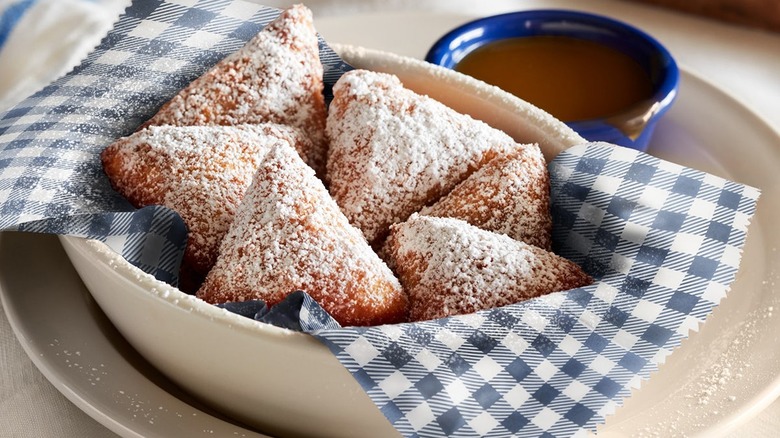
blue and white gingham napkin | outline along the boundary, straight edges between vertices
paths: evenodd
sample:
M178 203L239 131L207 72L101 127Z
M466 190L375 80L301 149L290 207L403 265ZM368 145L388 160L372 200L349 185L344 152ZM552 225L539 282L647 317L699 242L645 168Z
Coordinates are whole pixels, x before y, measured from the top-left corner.
M146 0L134 2L94 52L70 73L12 108L0 118L0 229L77 235L103 241L135 265L163 281L176 284L185 231L178 215L163 207L151 207L137 212L111 188L99 161L99 152L117 138L129 134L183 87L228 54L234 52L279 14L279 10L241 1L177 1ZM348 67L321 39L321 58L325 66L325 81L332 85Z
M598 280L593 286L553 294L511 306L435 321L364 328L340 328L307 294L294 294L286 304L299 319L291 322L321 340L357 380L395 428L405 436L573 436L595 430L641 380L647 377L725 296L738 268L747 228L760 193L755 189L664 161L633 150L604 144L589 144L567 150L550 163L555 251L579 264ZM277 10L240 1L135 1L100 45L78 68L0 116L0 229L77 235L104 241L134 265L174 285L186 234L179 216L161 206L135 210L112 190L99 164L98 153L116 138L130 133L172 95L220 59L238 48L278 14ZM322 42L321 55L329 85L348 67ZM255 309L236 309L240 313L263 315Z
M640 381L654 371L689 332L699 326L727 292L737 272L749 222L760 193L755 189L661 160L631 149L596 142L566 150L550 163L554 223L553 238L556 252L578 263L598 281L591 286L553 294L506 307L436 321L359 329L323 330L315 333L350 371L390 421L406 436L583 436L605 420Z

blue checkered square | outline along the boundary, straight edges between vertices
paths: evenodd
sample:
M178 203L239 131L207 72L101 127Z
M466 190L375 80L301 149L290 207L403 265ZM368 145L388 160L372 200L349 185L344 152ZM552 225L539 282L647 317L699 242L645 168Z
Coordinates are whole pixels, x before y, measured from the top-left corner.
M692 178L687 176L681 175L675 182L674 186L672 188L672 192L675 193L689 196L694 197L698 194L700 189L702 185L701 181Z
M603 395L609 398L612 398L616 396L622 388L622 385L614 381L608 377L603 377L594 387L594 389Z
M452 372L455 376L460 376L470 370L471 366L466 360L457 353L453 353L447 358L446 363L447 366Z
M676 233L679 232L683 225L686 216L679 213L667 211L659 211L654 220L652 226L657 229Z
M545 406L549 405L561 392L549 384L544 383L533 393L533 397L541 404Z
M609 343L609 340L599 334L594 332L589 335L585 341L585 346L590 350L597 353L601 353L605 349Z
M688 271L691 275L694 275L703 278L712 278L714 275L720 263L716 260L711 259L707 257L697 255L693 259Z
M406 349L405 349L394 342L384 349L382 354L390 364L397 368L401 368L407 364L412 359L411 355L407 353Z
M475 330L468 339L468 342L472 344L475 348L482 352L482 353L487 354L498 344L498 341L488 335L484 332L480 330Z
M380 410L385 417L393 424L404 417L404 412L399 408L397 404L392 401L388 401L385 405L380 407Z
M149 17L159 9L166 2L163 0L147 0L143 1L135 1L126 9L125 14L128 18L144 19Z
M664 345L672 336L673 332L670 330L655 324L650 324L646 331L642 334L641 339L660 347Z
M518 357L508 364L505 368L509 375L511 375L515 380L519 382L523 380L531 374L533 370L522 358Z
M176 20L173 24L196 29L200 29L204 27L214 20L217 16L216 13L202 9L192 8L194 9L189 9Z
M429 331L421 328L417 326L410 326L407 332L410 338L417 344L424 347L428 346L434 339L434 335Z
M474 398L480 406L484 409L488 409L501 399L501 394L493 386L489 384L485 384L479 389L474 393Z
M552 205L551 208L551 215L554 223L561 229L570 230L577 222L578 218L576 213L564 208L559 205ZM555 245L555 242L552 243Z
M177 44L168 41L160 40L152 40L147 43L139 48L138 54L142 55L157 56L158 57L176 53L176 51L180 46Z
M715 221L711 221L706 232L706 237L710 239L725 243L729 242L730 237L732 229L732 227L728 225Z
M584 157L576 164L575 171L579 172L583 174L595 175L599 175L603 173L603 170L608 161L602 158L590 157Z
M669 308L685 314L690 314L693 309L698 303L701 300L697 297L684 292L679 291L675 291L669 301L668 301L666 306Z
M567 298L578 305L580 307L586 307L590 302L592 298L592 294L584 289L573 289L567 293ZM586 272L590 272L588 269Z
M502 420L501 425L508 431L513 434L517 434L521 430L525 428L529 423L530 421L519 412L515 411Z
M664 264L669 253L669 250L647 246L642 246L639 250L636 256L636 260L640 262L660 267Z
M581 427L586 425L595 414L595 412L590 409L582 404L577 403L563 416L568 420L576 424Z
M455 406L438 417L436 421L446 437L453 434L466 424L466 422L459 410Z
M553 320L554 324L558 327L565 333L569 333L576 324L577 322L576 318L570 314L566 312L561 311L557 311Z
M567 375L575 379L581 375L586 368L586 366L577 359L571 358L561 367L561 371Z
M533 340L532 345L542 356L547 357L555 350L556 346L546 335L540 334Z
M364 369L360 369L355 372L351 373L353 378L363 387L374 387L377 383Z
M610 306L606 311L603 319L607 322L611 324L616 327L622 327L625 323L629 317L629 314L621 309L615 306Z
M615 251L620 240L619 236L616 235L606 230L600 229L596 233L594 240L596 244L601 245L606 250L611 251Z
M742 196L729 190L724 190L720 192L717 204L722 207L732 210L737 210L742 199Z
M574 199L581 201L585 201L587 198L591 190L590 188L578 184L570 183L565 183L562 188L562 193L569 196Z
M632 181L644 184L649 184L656 172L656 167L646 163L636 162L631 164L626 174L625 179L628 181Z
M650 281L639 278L631 277L630 276L625 279L625 283L621 287L621 291L627 294L637 298L642 298L652 284Z
M602 262L595 258L588 258L581 262L581 266L583 270L597 281L601 279L610 272L612 269L610 265Z
M618 364L624 368L634 373L638 373L646 366L648 361L640 356L636 354L631 352L627 352L620 360Z
M624 220L628 220L631 216L638 203L635 201L617 196L612 198L607 209L607 212L619 218Z
M415 386L423 397L426 399L428 399L439 393L444 387L440 380L434 375L429 373L424 377L414 384Z
M500 309L494 309L490 311L490 319L495 323L503 327L510 328L514 327L518 322L518 318L509 313L504 311Z

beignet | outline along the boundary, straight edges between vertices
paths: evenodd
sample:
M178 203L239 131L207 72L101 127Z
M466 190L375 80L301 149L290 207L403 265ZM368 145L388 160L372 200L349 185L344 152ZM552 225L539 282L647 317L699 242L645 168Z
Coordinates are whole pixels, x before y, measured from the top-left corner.
M273 306L294 290L305 290L342 325L374 325L405 321L407 307L407 298L394 274L372 250L358 229L352 226L329 195L323 184L290 147L280 146L268 153L261 164L228 232L220 247L218 260L196 295L209 303L220 303L260 299Z
M489 162L471 175L433 205L424 208L420 211L421 215L458 218L482 229L503 234L515 239L550 250L551 240L552 220L550 210L550 195L549 178L545 160L539 148L535 145L526 145L525 147L502 154Z
M310 142L295 128L272 124L225 126L191 126L185 127L153 126L116 141L101 152L103 168L114 188L136 207L163 205L179 213L187 226L189 232L182 265L181 288L186 291L203 279L215 261L219 244L227 231L235 212L263 157L273 146L283 144L301 151L311 146Z
M431 217L414 214L405 222L393 225L384 248L410 300L410 321L419 321L469 313L516 303L548 293L589 285L593 280L574 263L538 247L512 239L507 236L479 229L459 219Z
M324 173L327 145L324 134L326 113L323 91L323 67L320 61L317 36L313 25L311 11L302 5L295 5L281 13L277 19L265 27L242 48L222 60L182 90L160 109L142 128L151 125L230 125L271 122L294 126L301 129L310 137L311 147L300 155L320 174Z
M362 70L345 73L334 87L334 99L330 106L326 129L330 142L326 177L332 195L352 224L361 229L369 242L375 244L385 236L390 225L404 220L410 215L448 192L478 168L499 154L521 147L508 135L468 116L460 114L439 102L406 89L396 76Z

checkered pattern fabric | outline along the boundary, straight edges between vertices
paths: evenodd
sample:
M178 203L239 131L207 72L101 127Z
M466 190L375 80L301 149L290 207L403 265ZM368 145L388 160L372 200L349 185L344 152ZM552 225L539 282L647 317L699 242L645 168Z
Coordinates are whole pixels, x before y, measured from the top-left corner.
M555 251L579 263L598 280L593 286L552 294L515 305L441 320L366 328L340 328L307 294L294 294L285 305L297 321L261 305L241 306L233 310L261 320L269 314L318 337L353 375L385 416L405 436L583 436L605 420L634 386L647 377L724 296L738 268L747 227L759 194L755 189L663 161L630 149L591 143L564 152L551 163ZM112 190L98 163L98 153L117 137L130 133L176 92L228 53L236 50L279 12L242 1L135 1L93 55L72 72L0 117L0 229L79 235L103 240L142 270L174 283L185 234L180 218L168 209L152 207L135 211ZM332 84L348 67L322 42L321 58L326 65L326 82Z
M550 163L556 251L580 264L598 280L593 286L552 294L512 306L429 322L356 329L322 329L314 332L350 371L393 425L406 436L583 436L596 429L640 381L656 369L689 332L698 327L725 294L736 274L749 220L754 213L758 190L661 160L636 151L605 144L592 144L569 149Z
M183 246L184 228L174 213L157 208L137 212L111 188L99 162L98 153L117 138L130 133L183 87L228 54L237 50L279 14L279 10L241 1L146 0L134 2L94 52L73 71L0 116L0 230L23 230L75 235L103 240L133 263L162 280L176 285L180 255L175 250ZM320 50L328 89L348 67L320 38Z

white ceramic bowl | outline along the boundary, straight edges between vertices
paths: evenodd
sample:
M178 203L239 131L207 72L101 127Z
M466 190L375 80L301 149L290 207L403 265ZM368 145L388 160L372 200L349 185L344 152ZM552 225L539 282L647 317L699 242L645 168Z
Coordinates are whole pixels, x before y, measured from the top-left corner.
M102 243L71 237L61 237L62 244L80 276L98 304L121 333L140 354L175 383L212 407L240 421L268 433L281 435L378 437L398 435L359 385L323 345L311 336L257 322L213 306L158 281L134 267ZM570 146L584 142L578 134L545 112L501 90L455 72L417 60L349 46L335 46L343 58L354 67L396 74L408 88L435 98L460 112L469 114L507 132L519 142L538 142L548 159Z

